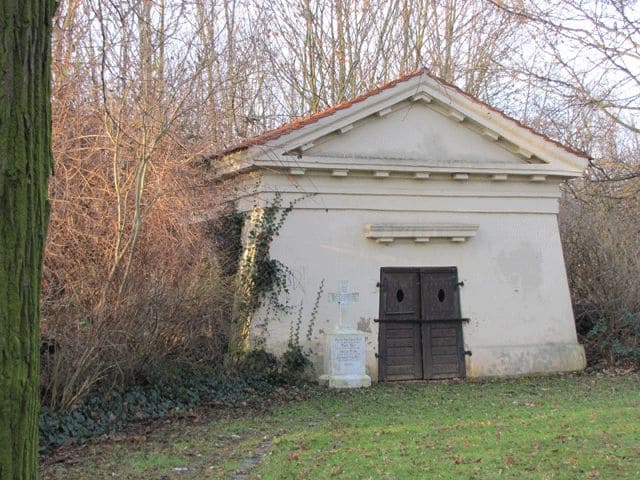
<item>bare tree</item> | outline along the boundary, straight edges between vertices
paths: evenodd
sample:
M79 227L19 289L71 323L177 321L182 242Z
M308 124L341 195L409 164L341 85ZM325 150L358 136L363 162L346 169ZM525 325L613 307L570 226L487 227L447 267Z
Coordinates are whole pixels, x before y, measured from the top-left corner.
M224 297L215 293L226 282L217 279L221 267L212 260L212 243L195 221L199 210L221 208L220 199L211 191L208 172L193 169L191 162L212 145L198 135L193 117L201 103L191 95L200 87L207 64L202 56L196 10L184 2L140 0L113 2L67 0L62 2L54 30L53 149L59 168L51 186L53 235L48 239L43 288L44 335L58 346L44 364L46 399L54 407L69 408L100 381L133 378L151 357L158 359L183 344L182 356L200 336L210 335L221 354Z
M455 83L473 94L486 98L494 96L504 83L501 66L518 47L518 26L521 21L489 3L466 0L387 0L347 2L339 0L313 2L303 0L294 3L281 1L269 2L265 19L270 28L263 47L273 66L276 81L281 92L291 91L295 97L287 100L292 116L316 111L341 102L400 75L424 66L443 79Z
M591 169L595 178L610 180L629 180L640 176L637 145L640 132L640 17L635 1L621 0L595 0L588 2L573 0L560 0L552 2L491 2L514 17L522 19L526 27L522 31L523 39L537 52L534 57L520 61L518 66L512 65L520 80L545 93L545 97L531 113L538 116L543 110L548 118L554 110L558 112L557 125L547 125L554 136L562 138L568 134L572 137L564 140L591 151L596 161ZM616 148L612 150L612 136L615 140ZM561 115L567 112L571 113L562 120Z

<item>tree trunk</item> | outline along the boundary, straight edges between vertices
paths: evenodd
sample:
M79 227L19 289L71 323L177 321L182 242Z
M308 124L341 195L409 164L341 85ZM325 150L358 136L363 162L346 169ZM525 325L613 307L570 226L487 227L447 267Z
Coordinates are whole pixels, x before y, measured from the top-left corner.
M5 480L38 478L39 358L39 311L40 281L44 243L49 210L47 183L51 168L50 53L51 20L55 6L54 0L0 0L0 276L0 479Z

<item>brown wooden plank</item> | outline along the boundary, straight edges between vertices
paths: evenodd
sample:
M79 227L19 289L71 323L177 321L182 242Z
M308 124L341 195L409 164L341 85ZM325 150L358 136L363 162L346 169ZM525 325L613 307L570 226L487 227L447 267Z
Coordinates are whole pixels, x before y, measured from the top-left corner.
M413 353L411 355L399 356L387 356L387 365L390 366L395 365L393 366L402 365L409 365L413 367L414 363L414 359L415 357Z
M430 378L430 379L434 380L443 379L462 378L459 375L451 373L444 373L442 374L432 374Z
M391 329L387 329L389 335L394 338L412 338L415 333L414 334L414 329Z
M454 345L450 346L432 346L431 350L431 354L435 356L436 355L456 355L458 350L458 349L457 345Z
M413 324L414 336L414 378L419 379L423 379L424 377L423 366L422 331L420 324Z
M455 337L445 337L441 338L431 338L431 347L438 346L453 346L457 345L457 338Z
M432 326L431 333L432 338L445 337L455 337L457 333L456 327L452 328L433 328Z
M433 363L436 364L451 364L455 363L457 366L458 360L458 355L453 354L455 355L432 355Z
M427 379L431 378L432 372L431 366L432 366L431 350L432 344L432 339L430 334L431 330L431 326L428 324L422 324L421 326L422 346L421 344L422 352L422 360L423 378Z
M387 375L412 375L413 377L414 371L413 364L408 364L404 365L387 365Z
M404 374L400 375L388 375L385 377L385 381L407 381L416 380L415 376L412 374Z
M409 331L413 332L414 328L413 323L405 321L388 321L390 322L385 322L387 330L392 331Z
M414 334L415 334L413 330L399 330L387 329L387 335L394 338L413 338Z
M394 338L412 338L415 334L415 330L414 328L410 328L396 329L387 327L387 334Z
M399 339L406 338L412 338L415 334L414 330L399 330L387 329L387 336L390 338L401 338Z
M411 338L415 335L415 331L412 327L412 329L393 329L387 328L387 333L390 337L397 338Z
M404 356L411 355L411 356L415 355L415 350L412 344L411 346L403 347L398 347L388 348L387 351L387 355L390 356Z
M401 339L411 339L415 336L415 331L411 330L387 330L387 334L388 338Z
M458 326L457 336L458 352L458 377L462 378L466 377L466 369L464 348L463 333L463 327L461 321Z
M457 377L459 368L457 362L452 364L433 364L432 369L433 374L444 374L447 373Z
M401 339L393 338L389 338L389 335L387 338L387 349L391 348L406 347L410 347L414 348L414 338L399 338Z

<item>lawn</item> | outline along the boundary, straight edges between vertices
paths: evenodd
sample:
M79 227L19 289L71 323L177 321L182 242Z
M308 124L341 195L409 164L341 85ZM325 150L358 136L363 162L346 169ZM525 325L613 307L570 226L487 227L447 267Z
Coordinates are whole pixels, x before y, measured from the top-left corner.
M342 392L318 390L310 399L271 405L257 413L249 407L221 411L210 410L197 417L168 423L146 434L143 426L117 440L58 452L43 461L42 479L197 479L202 478L259 479L511 479L640 479L640 377L636 374L613 376L601 374L585 374L479 382L381 384L365 390Z

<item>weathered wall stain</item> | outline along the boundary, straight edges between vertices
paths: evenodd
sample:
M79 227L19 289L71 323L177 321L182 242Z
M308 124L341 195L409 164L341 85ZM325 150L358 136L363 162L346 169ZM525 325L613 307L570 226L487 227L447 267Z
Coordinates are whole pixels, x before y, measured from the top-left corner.
M357 330L363 332L367 333L371 333L371 320L370 318L360 317L360 318L357 324Z

